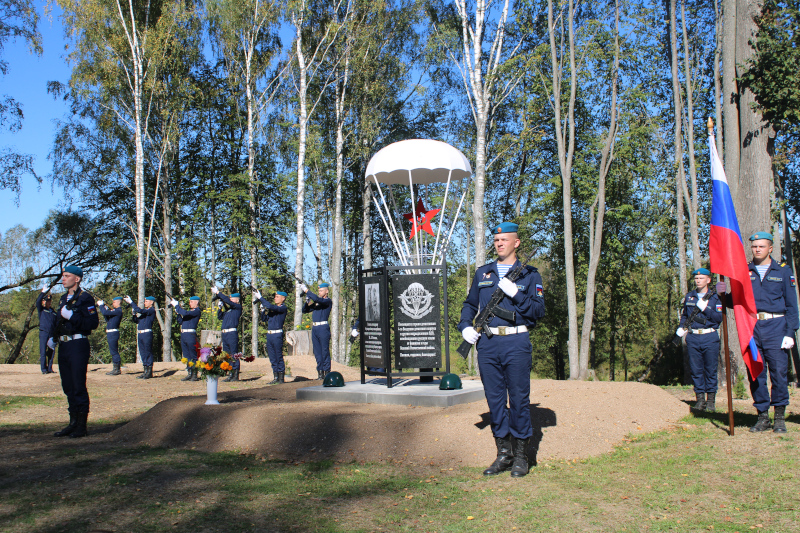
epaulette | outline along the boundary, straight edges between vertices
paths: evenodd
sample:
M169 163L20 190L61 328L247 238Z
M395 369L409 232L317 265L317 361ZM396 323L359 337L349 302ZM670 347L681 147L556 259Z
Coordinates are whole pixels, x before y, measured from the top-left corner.
M787 263L786 262L782 262L780 265L781 267L785 267Z

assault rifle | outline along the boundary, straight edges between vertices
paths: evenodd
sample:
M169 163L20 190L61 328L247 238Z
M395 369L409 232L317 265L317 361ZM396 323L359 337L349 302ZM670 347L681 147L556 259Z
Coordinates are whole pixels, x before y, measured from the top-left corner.
M696 320L704 324L705 324L705 316L702 316L701 319L696 318L698 317L702 311L699 307L695 307L695 308L691 314L688 318L686 324L686 329L691 331L691 326L694 322ZM716 287L710 284L708 290L701 300L708 301L712 295L716 294ZM682 337L676 334L671 341L674 346L680 346Z
M480 312L474 320L474 329L479 333L485 332L488 338L492 338L493 334L487 326L490 320L495 316L502 319L513 323L515 320L515 312L499 307L499 303L503 300L505 294L498 286L492 295L488 304ZM520 261L519 265L508 272L505 277L514 283L525 271L528 262L532 260L538 249L532 252L524 261ZM468 357L470 351L473 345L464 340L456 351L465 359Z

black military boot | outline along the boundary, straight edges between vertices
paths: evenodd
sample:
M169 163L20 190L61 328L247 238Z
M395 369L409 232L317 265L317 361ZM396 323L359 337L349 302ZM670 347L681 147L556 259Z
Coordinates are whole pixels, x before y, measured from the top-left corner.
M285 372L279 372L278 375L278 382L281 383L285 383Z
M239 369L232 369L229 375L224 381L228 382L239 381Z
M514 454L513 465L511 471L511 477L523 477L527 475L529 471L529 463L527 453L527 447L531 438L523 439L514 438Z
M274 377L272 381L267 384L273 385L271 384L276 384L280 383L279 378L279 373L275 372L277 373L274 373Z
M758 413L758 419L755 425L750 428L750 432L762 432L768 430L771 426L769 418L769 414L768 410Z
M70 412L70 421L68 425L64 428L54 433L53 437L64 437L70 435L75 430L77 423L77 415Z
M702 411L704 409L706 401L705 394L706 393L696 393L696 404L691 408L698 411Z
M324 371L319 370L317 379L321 380L324 379L325 374Z
M200 379L198 376L198 368L194 367L189 370L191 370L191 374L190 381L200 381Z
M88 412L81 413L77 413L77 423L75 428L71 434L70 433L70 438L79 438L87 436L88 434L87 426Z
M715 412L716 408L715 407L715 393L707 393L707 399L704 407L706 411L711 412Z
M147 370L147 366L143 366L143 371L140 375L135 378L139 379L146 379Z
M193 367L189 367L188 369L187 367L187 376L186 376L183 378L181 378L181 381L190 381L193 375Z
M153 369L153 365L149 365L145 367L145 370L143 379L148 379L153 378L153 374L152 371Z
M120 365L120 363L112 363L113 367L111 371L106 373L106 375L114 376L119 375L121 374Z
M511 436L504 438L494 437L497 449L497 456L495 460L483 473L484 476L489 476L496 475L510 468L514 459L514 455L512 447Z
M785 424L785 412L786 406L774 406L774 419L773 432L778 433L786 433L787 431Z

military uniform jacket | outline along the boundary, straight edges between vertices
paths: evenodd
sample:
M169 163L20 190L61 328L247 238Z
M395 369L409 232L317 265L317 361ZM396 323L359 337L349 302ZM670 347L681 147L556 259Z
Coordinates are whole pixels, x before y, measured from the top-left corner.
M99 308L101 313L104 317L106 321L106 329L119 329L123 314L121 308L111 308L102 304Z
M309 291L305 294L305 298L313 300L311 304L307 301L303 304L302 313L312 313L312 322L327 322L331 311L332 300L328 298L323 298Z
M545 315L545 307L543 293L542 279L536 268L531 266L526 266L522 274L516 281L518 292L513 299L505 296L498 305L503 308L515 312L515 321L512 323L494 316L490 319L488 327L525 325L530 327ZM466 328L473 326L473 321L479 312L488 305L492 295L497 288L500 279L496 261L478 268L475 274L467 298L464 302L458 327L461 332ZM521 263L517 260L511 268L515 268Z
M48 332L52 331L59 315L51 308L44 308L43 303L46 293L40 293L36 301L36 307L38 312L39 322L39 327L40 331Z
M181 329L196 329L202 314L202 310L198 307L193 310L184 310L179 304L175 308L177 316L177 321L180 326L181 324Z
M722 303L718 295L714 292L708 299L708 304L704 311L699 312L691 324L687 324L688 319L694 312L700 299L696 290L692 290L686 295L680 320L679 326L688 329L718 329L723 317L722 312Z
M218 318L222 320L221 329L231 329L238 328L240 318L244 307L239 303L234 302L226 295L222 293L218 293L220 300L224 302L229 308L227 311L220 309L218 312Z
M288 309L286 305L278 305L269 302L263 297L259 300L265 311L261 313L261 320L267 324L267 330L281 330L283 329Z
M758 312L784 314L785 323L784 336L793 337L799 325L798 304L795 292L795 279L789 267L778 263L771 259L771 264L762 280L753 262L749 263L750 277L755 301Z
M96 309L94 297L89 293L79 288L74 295L68 300L68 294L64 294L60 300L58 309L56 313L57 318L53 325L49 336L54 338L63 335L72 335L77 334L88 335L99 326L99 316ZM66 306L74 312L70 319L66 319L61 316L61 309Z
M137 325L137 331L152 329L152 325L155 318L155 310L153 307L147 308L139 308L135 302L131 304L133 315L133 320Z

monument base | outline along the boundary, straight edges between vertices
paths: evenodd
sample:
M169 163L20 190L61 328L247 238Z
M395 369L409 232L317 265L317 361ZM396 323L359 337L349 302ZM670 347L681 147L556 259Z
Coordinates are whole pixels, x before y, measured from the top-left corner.
M456 390L439 390L439 382L429 383L420 383L420 379L394 379L392 388L386 387L386 378L372 378L363 384L358 381L346 382L344 387L332 387L314 386L297 389L296 396L297 400L320 401L334 401L354 403L369 403L393 405L406 405L432 407L445 407L485 400L483 384L477 380L465 380L462 384L464 389Z

